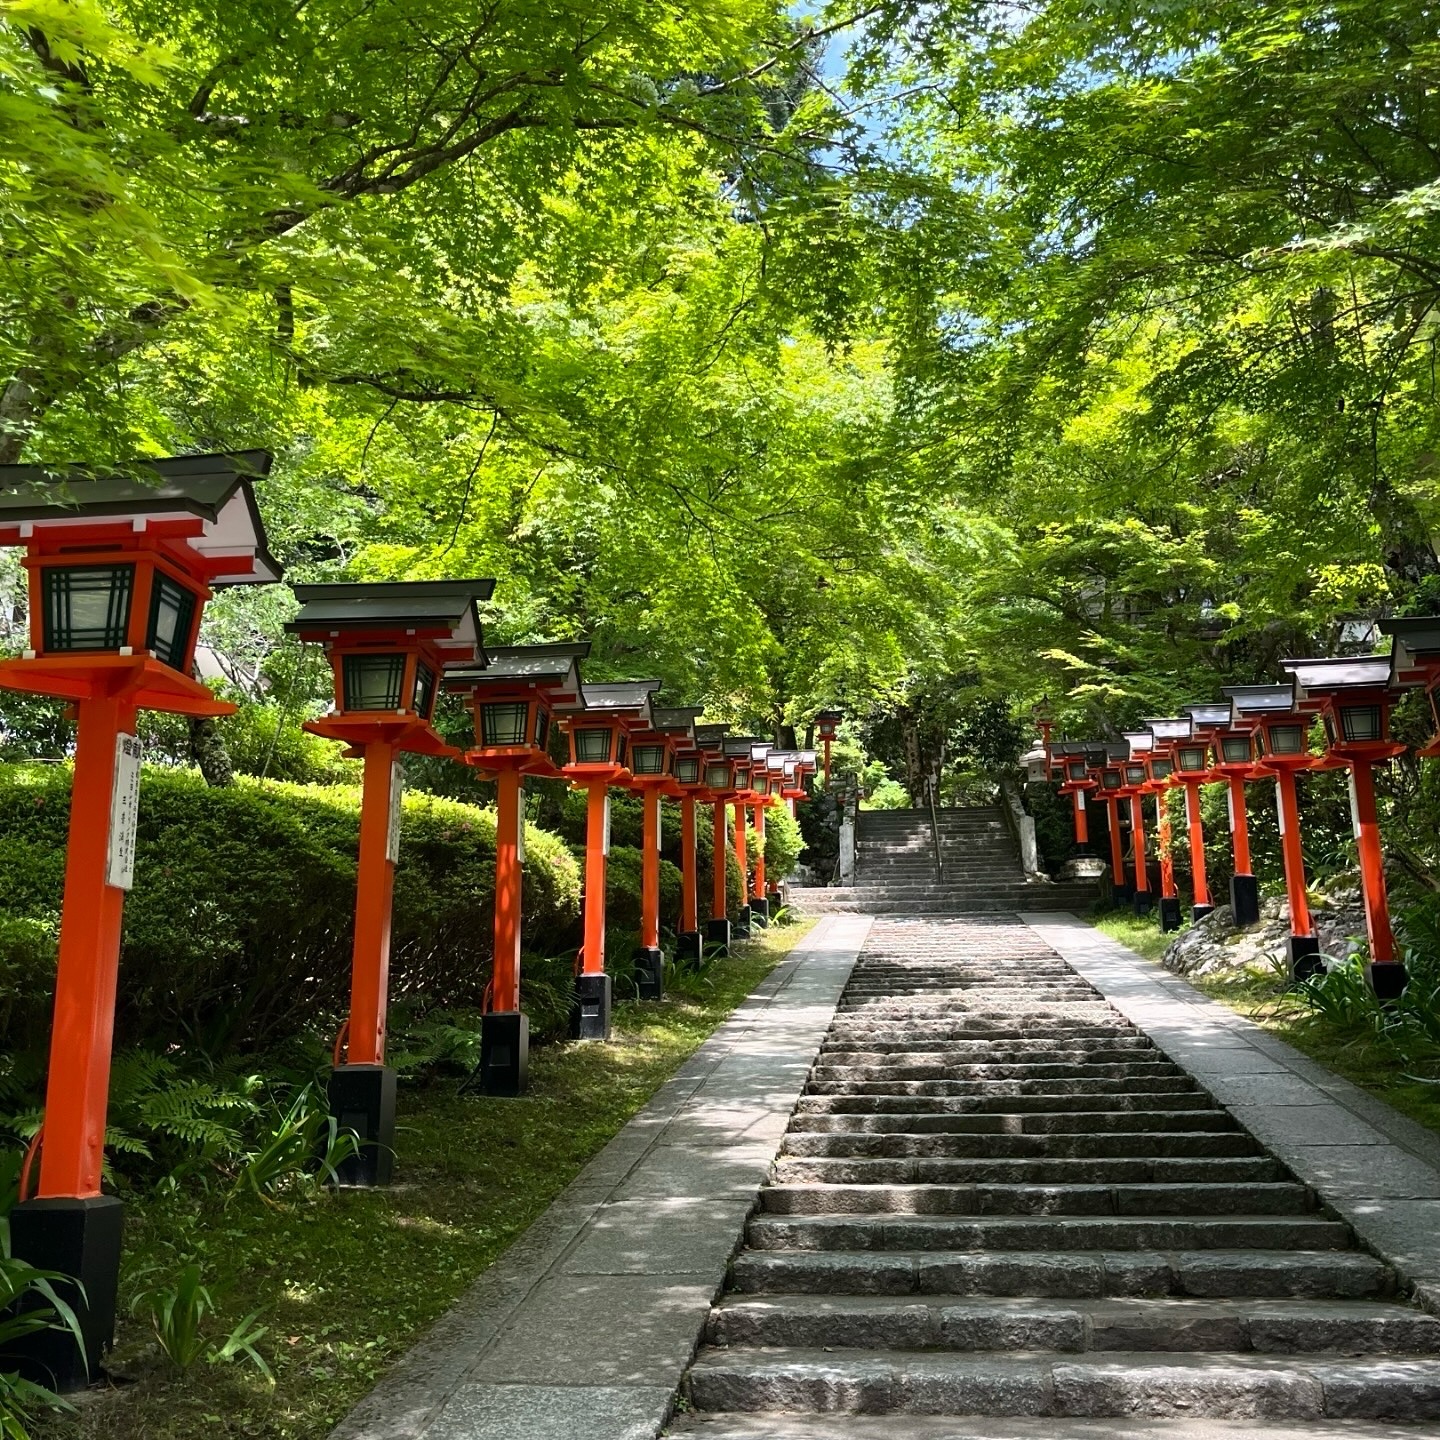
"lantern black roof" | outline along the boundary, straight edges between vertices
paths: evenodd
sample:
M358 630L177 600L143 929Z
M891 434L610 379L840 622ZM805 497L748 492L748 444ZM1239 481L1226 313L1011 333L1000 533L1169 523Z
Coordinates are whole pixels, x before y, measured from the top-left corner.
M1297 705L1318 699L1328 694L1346 690L1387 688L1391 678L1391 657L1387 654L1357 657L1327 657L1282 661L1282 668L1294 677L1293 691Z
M654 707L652 711L652 722L656 730L667 731L678 731L693 737L696 728L694 722L702 712L703 707Z
M578 662L589 654L589 642L562 642L523 646L487 647L484 651L484 664L447 667L443 677L446 688L453 691L470 691L482 687L527 685L559 692L555 699L579 707L581 687Z
M1128 742L1107 742L1105 746L1107 761L1113 763L1127 761L1130 756L1130 747Z
M725 739L723 745L723 754L728 757L750 759L753 746L763 743L756 737L731 737Z
M1149 730L1133 732L1121 732L1128 743L1128 754L1130 758L1150 752L1154 746L1155 737Z
M253 571L222 572L211 578L212 586L279 581L283 569L268 551L264 527L252 490L252 481L269 473L273 457L263 449L216 454L135 460L122 469L77 465L0 465L0 529L13 524L53 525L71 523L78 519L142 519L167 515L191 515L203 520L204 534L187 542L206 559L253 558Z
M635 712L636 716L649 719L653 695L660 689L662 681L656 680L590 683L581 686L586 711Z
M1164 717L1145 720L1145 724L1157 741L1165 742L1191 738L1193 720L1187 715L1182 717Z
M1232 707L1229 702L1213 703L1185 706L1191 718L1193 731L1202 727L1228 727L1232 719Z
M708 723L703 725L696 725L694 733L697 745L706 750L721 751L730 727L727 723Z
M1440 616L1413 616L1380 620L1379 627L1383 633L1393 636L1395 640L1394 651L1398 656L1403 649L1407 657L1420 657L1431 658L1440 657Z
M1293 685L1289 684L1222 687L1222 694L1232 702L1232 715L1257 715L1269 712L1285 713L1291 711L1294 705Z
M482 639L478 605L492 596L495 583L491 578L460 581L373 582L302 584L291 587L303 607L285 628L290 632L392 628L435 630L449 628L449 643L480 651Z

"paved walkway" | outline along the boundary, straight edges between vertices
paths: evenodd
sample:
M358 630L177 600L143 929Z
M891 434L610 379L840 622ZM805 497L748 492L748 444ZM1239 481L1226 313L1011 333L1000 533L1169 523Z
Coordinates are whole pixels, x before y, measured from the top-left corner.
M864 917L836 916L821 920L807 940L770 975L555 1202L332 1434L332 1440L652 1440L671 1414L674 1399L834 1009L872 922Z

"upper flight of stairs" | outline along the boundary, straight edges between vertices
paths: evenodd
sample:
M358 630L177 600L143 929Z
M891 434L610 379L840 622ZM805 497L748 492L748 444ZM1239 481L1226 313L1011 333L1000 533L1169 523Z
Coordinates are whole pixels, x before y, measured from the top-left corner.
M877 920L820 1053L687 1382L692 1409L675 1433L712 1440L906 1440L919 1436L992 1440L1173 1435L1258 1437L1332 1434L1331 1421L1361 1422L1353 1437L1440 1434L1440 1321L1395 1297L1396 1277L1221 1107L1025 927L991 921ZM929 1416L986 1417L941 1428Z
M997 807L972 807L937 811L943 872L938 876L929 813L921 810L861 811L858 818L855 884L848 887L790 887L791 902L810 914L835 912L945 914L1087 909L1099 896L1095 883L1051 883L1027 881L1015 841Z

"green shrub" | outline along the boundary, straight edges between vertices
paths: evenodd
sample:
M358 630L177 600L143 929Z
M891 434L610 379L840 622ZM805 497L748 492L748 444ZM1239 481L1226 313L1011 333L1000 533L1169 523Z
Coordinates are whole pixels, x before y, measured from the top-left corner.
M358 829L359 787L280 785L244 780L224 789L209 789L195 772L146 770L142 778L135 886L126 903L116 1031L120 1042L164 1047L185 1040L211 1056L274 1042L310 1025L332 1026L348 997ZM494 867L494 814L432 795L406 796L392 935L392 993L424 992L438 1005L478 1005L489 976ZM0 766L0 863L7 864L7 884L0 900L0 1016L11 1016L0 1050L38 1039L15 1028L49 984L48 932L60 905L70 780L68 766ZM528 944L540 949L571 946L579 898L579 870L565 846L555 837L527 827L524 908Z
M778 883L793 873L804 843L798 821L784 808L776 807L767 812L766 825L765 859L768 879Z

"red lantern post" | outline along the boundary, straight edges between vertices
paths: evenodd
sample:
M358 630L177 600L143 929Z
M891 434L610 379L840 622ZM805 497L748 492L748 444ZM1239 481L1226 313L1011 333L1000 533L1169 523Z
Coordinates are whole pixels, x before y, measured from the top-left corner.
M1096 787L1087 756L1094 747L1088 743L1076 742L1051 746L1052 764L1060 777L1059 793L1071 798L1075 852L1079 856L1090 856L1087 793Z
M21 1178L25 1186L38 1148L38 1184L33 1198L27 1187L9 1216L14 1256L75 1278L80 1285L62 1287L81 1324L83 1357L68 1334L41 1330L22 1343L26 1370L61 1391L83 1386L113 1339L122 1221L121 1201L100 1192L124 896L132 882L141 752L134 730L137 710L149 709L201 718L234 712L191 676L200 618L214 586L278 580L279 568L269 556L250 481L269 472L270 455L252 452L135 462L133 476L27 466L0 466L0 544L24 547L29 587L29 646L22 657L0 662L0 686L73 702L78 725L44 1117Z
M838 725L843 718L840 711L826 710L817 713L815 720L818 736L822 742L823 750L823 767L824 783L827 791L830 787L831 771L831 746L837 735Z
M697 728L697 740L703 748L704 760L703 770L704 790L711 804L713 830L711 915L706 928L706 942L727 952L732 938L731 922L728 915L728 844L726 818L726 804L736 787L734 761L724 753L727 725L714 725Z
M1255 762L1256 740L1248 729L1233 728L1234 706L1228 698L1225 702L1190 707L1195 730L1207 740L1211 748L1212 774L1227 783L1227 810L1232 841L1233 871L1229 888L1233 922L1241 928L1258 923L1260 917L1258 880L1254 877L1248 830L1248 815L1245 782L1265 777Z
M463 757L480 778L496 783L497 803L492 976L482 1005L480 1083L486 1093L503 1096L523 1094L528 1080L529 1021L522 1007L521 970L524 839L524 782L527 777L556 778L563 773L550 754L555 716L581 707L579 663L590 650L586 643L555 644L488 648L478 666L452 666L444 674L445 689L467 696L473 715L475 745Z
M710 727L697 727L692 721L700 712L695 710L687 733L677 741L673 772L680 797L681 819L681 860L682 886L680 922L676 938L676 959L699 964L703 957L703 938L699 921L699 891L697 825L697 804L705 800L704 777L705 756L698 737L699 730Z
M346 743L364 764L349 1016L337 1040L328 1091L331 1114L362 1141L360 1153L339 1167L343 1184L388 1185L394 1166L396 1073L384 1064L394 871L398 855L402 774L398 757L405 753L458 757L459 752L443 742L430 723L445 661L473 661L480 643L479 603L491 597L493 580L461 582L339 583L294 586L301 608L286 630L325 648L334 674L334 709L303 727L309 732Z
M1300 771L1316 768L1317 761L1307 748L1307 735L1311 717L1297 712L1293 685L1229 687L1222 691L1232 702L1232 729L1247 731L1255 740L1260 775L1274 778L1290 921L1288 951L1292 976L1299 980L1324 968L1308 905L1295 776Z
M1134 878L1131 902L1135 914L1142 917L1149 914L1153 904L1153 895L1150 891L1146 847L1144 800L1148 792L1149 778L1144 759L1152 741L1148 732L1126 735L1130 754L1123 767L1124 785L1119 793L1130 802Z
M573 1039L609 1039L612 981L605 968L606 873L610 842L609 787L631 780L629 749L632 733L652 729L651 698L661 685L658 680L582 685L584 708L566 719L571 758L563 770L574 786L587 791L586 855L583 903L583 944L577 960L576 989L571 1028Z
M1440 616L1417 616L1380 621L1380 629L1393 637L1390 685L1395 690L1422 687L1426 690L1437 732L1417 753L1426 758L1440 757Z
M1113 903L1118 906L1129 906L1133 899L1133 887L1126 879L1120 802L1125 792L1125 775L1122 761L1128 754L1128 746L1106 745L1106 762L1099 770L1099 792L1106 803L1111 857L1111 895Z
M1373 767L1403 753L1406 747L1387 738L1391 701L1392 657L1386 654L1352 658L1310 659L1282 662L1282 669L1293 676L1297 710L1303 714L1321 713L1326 730L1329 754L1349 767L1352 820L1360 868L1370 954L1367 972L1372 989L1380 999L1397 999L1405 988L1407 978L1391 926L1373 779Z
M763 743L752 746L749 799L745 804L752 814L758 852L755 858L753 889L749 897L752 927L766 928L769 921L769 903L765 869L765 836L766 810L769 805L769 773L768 757L775 747Z
M1203 835L1200 825L1198 803L1190 809L1190 788L1179 772L1178 752L1182 741L1188 741L1192 727L1191 718L1187 716L1150 719L1145 722L1154 739L1150 758L1147 762L1157 800L1159 822L1157 833L1160 857L1162 890L1160 912L1160 927L1163 933L1178 929L1182 922L1179 896L1174 874L1173 845L1168 799L1168 790L1186 787L1187 817L1196 903L1208 906Z
M753 797L751 783L752 749L758 742L752 737L727 738L724 744L724 756L733 762L733 790L731 794L734 851L740 872L742 888L742 904L730 927L735 940L750 939L752 930L753 911L750 902L751 881L748 850L748 807Z

